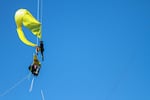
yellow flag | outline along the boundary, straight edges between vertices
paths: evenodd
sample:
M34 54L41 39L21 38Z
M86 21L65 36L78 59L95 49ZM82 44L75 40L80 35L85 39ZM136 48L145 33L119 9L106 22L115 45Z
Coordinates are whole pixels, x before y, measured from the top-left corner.
M34 18L28 10L24 9L19 9L15 14L15 20L17 28L17 32L19 37L21 41L27 45L35 47L36 45L37 47L37 45L33 43L26 39L26 38L22 29L22 26L24 26L30 30L36 37L40 38L42 37L41 34L41 23Z

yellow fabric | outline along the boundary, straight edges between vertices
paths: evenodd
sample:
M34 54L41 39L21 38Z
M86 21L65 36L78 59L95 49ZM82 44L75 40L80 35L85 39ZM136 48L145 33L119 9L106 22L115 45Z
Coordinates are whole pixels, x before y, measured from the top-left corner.
M21 41L27 45L35 47L33 46L37 46L37 45L27 40L22 29L22 25L23 25L30 30L33 34L39 38L43 37L41 35L41 23L34 18L28 10L24 9L20 9L16 12L15 17L15 18L17 29L18 35Z
M33 59L33 60L37 60L38 59L36 54L35 56L34 54Z
M34 47L37 46L37 45L27 40L24 35L23 31L19 28L17 30L19 38L21 39L19 40L23 40L21 41L27 45Z
M34 55L33 58L33 64L38 66L42 66L41 65L37 57L37 55Z

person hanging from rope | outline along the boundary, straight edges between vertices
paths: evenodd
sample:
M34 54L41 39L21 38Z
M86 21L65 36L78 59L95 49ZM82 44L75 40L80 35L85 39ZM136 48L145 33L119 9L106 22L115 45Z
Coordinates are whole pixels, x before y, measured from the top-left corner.
M42 61L44 61L44 45L43 41L40 41L40 50L42 57Z
M33 62L29 67L30 72L31 71L33 75L38 76L41 66L41 64L37 57L36 53L33 57Z
M44 61L44 45L43 41L40 41L40 46L37 46L36 48L36 52L37 56L39 51L40 52L42 57L42 61Z

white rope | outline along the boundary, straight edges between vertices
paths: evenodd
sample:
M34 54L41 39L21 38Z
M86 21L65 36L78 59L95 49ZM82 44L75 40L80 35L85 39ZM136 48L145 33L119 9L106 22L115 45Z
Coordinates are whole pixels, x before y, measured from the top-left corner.
M42 21L43 17L43 0L41 0L40 10L41 8L40 13L41 11L40 16L40 21L42 25L43 21L43 19Z
M42 89L41 92L42 100L45 100L44 95Z
M40 0L37 0L37 20L40 21ZM37 47L38 45L39 40L37 36Z
M33 79L32 79L29 91L30 93L32 91L34 82L34 76Z
M16 83L11 87L2 93L1 92L0 96L4 96L10 92L18 86L27 79L28 79L28 78L30 74L29 74Z
M40 20L39 16L40 14L40 0L37 0L37 20Z
M41 9L40 13L41 11L40 16L41 28L41 32L42 34L43 22L43 0L41 0ZM41 39L42 41L42 38Z
M37 0L37 20L40 21L41 25L41 34L42 32L42 23L43 19L42 21L43 14L42 10L43 12L43 8L42 4L43 6L43 1L41 0ZM37 36L37 46L39 44L39 40Z

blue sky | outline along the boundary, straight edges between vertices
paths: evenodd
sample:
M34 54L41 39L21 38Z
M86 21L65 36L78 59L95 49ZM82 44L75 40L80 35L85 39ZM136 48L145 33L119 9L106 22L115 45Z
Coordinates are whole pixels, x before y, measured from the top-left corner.
M45 45L45 60L42 64L42 68L39 77L35 79L34 86L32 92L29 92L32 77L24 81L4 96L0 96L0 100L41 100L40 90L42 89L46 100L150 100L150 62L149 64L150 56L150 5L150 0L54 0L56 1L48 0L43 0L43 38ZM8 0L0 0L0 11L1 15L0 20L0 35L1 33L0 42L1 47L0 52L1 67L0 74L0 93L2 94L23 78L29 73L28 68L32 61L32 56L34 52L34 48L27 46L20 41L17 35L14 17L15 12L20 8L27 8L36 18L37 10L37 0L20 0L16 2ZM30 41L36 42L36 38L30 34L29 30L25 30L26 35Z

